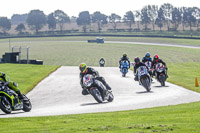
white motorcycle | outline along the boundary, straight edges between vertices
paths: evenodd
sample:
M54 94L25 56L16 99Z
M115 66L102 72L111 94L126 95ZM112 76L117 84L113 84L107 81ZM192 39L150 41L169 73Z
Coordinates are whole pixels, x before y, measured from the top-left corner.
M88 74L84 76L83 79L83 84L84 86L87 90L94 98L98 103L102 103L105 100L109 101L107 102L112 102L114 98L114 97L111 91L108 91L104 85L103 84L103 83L98 80L97 80L92 76L94 75Z
M147 91L148 93L151 89L151 78L146 67L147 66L140 66L137 70L138 75L138 79L141 86L142 85Z

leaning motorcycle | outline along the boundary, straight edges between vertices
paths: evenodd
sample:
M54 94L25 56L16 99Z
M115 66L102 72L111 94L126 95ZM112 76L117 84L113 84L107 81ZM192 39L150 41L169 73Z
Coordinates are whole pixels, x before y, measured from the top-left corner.
M24 98L23 99L19 99L18 95L12 90L8 88L8 82L6 83L0 83L0 109L7 114L9 114L13 111L22 110L26 112L29 112L32 108L32 106L30 101L24 94L23 96Z
M98 103L102 103L105 100L109 101L107 102L112 102L114 98L114 97L111 91L108 91L104 85L103 84L103 83L98 80L96 80L94 76L90 74L88 74L84 76L83 79L83 84L85 89L87 89L87 90L94 98ZM100 87L97 87L98 86Z
M128 61L124 60L126 61L122 61L121 66L121 70L120 70L122 74L123 77L125 77L128 72L129 66L129 65Z
M157 80L157 81L161 83L161 86L165 86L166 76L166 69L162 63L158 63L157 65L156 63L155 72L155 77Z
M148 93L151 89L151 78L146 67L144 66L140 66L137 70L138 76L139 84L143 86L147 91Z

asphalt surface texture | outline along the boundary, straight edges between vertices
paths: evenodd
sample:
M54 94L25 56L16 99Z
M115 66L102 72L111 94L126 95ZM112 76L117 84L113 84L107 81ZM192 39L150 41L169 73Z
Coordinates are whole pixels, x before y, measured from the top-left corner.
M79 76L79 68L77 67L62 66L39 83L32 91L27 94L27 97L30 98L32 105L32 110L29 112L18 111L14 111L10 114L6 114L0 111L0 118L15 117L23 117L46 116L61 115L76 114L89 113L104 112L108 112L128 110L133 110L145 108L149 108L161 106L175 105L185 103L200 101L200 94L175 85L167 82L165 87L161 87L160 83L159 83L154 79L151 85L151 91L147 92L138 82L133 79L134 77L133 72L129 70L128 74L124 78L122 75L118 67L92 67L99 72L100 76L104 77L107 83L111 86L114 97L113 102L104 102L100 104L90 95L84 96L81 93L82 89L80 85Z

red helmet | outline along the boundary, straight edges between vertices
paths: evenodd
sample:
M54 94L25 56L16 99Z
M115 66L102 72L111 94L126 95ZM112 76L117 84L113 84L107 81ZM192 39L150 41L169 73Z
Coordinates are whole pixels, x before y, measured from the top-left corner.
M159 57L157 54L154 56L154 60L158 61Z

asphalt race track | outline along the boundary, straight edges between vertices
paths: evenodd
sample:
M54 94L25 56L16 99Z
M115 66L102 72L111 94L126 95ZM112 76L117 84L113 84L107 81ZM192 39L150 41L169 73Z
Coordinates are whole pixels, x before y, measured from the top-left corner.
M152 86L151 92L147 93L145 89L137 82L133 80L133 72L130 70L126 77L122 77L118 67L93 67L99 71L100 75L104 77L109 85L111 86L115 98L113 102L109 103L105 102L101 104L98 104L91 95L83 96L81 93L82 88L80 87L79 80L79 70L78 66L74 67L62 66L58 70L54 72L42 81L29 93L27 95L31 100L33 108L30 112L17 111L13 111L12 114L7 115L0 111L0 118L9 117L21 117L44 116L56 115L73 114L89 113L100 112L108 112L126 110L132 110L144 108L148 108L160 106L174 105L184 103L188 103L198 101L200 101L200 94L172 84L170 83L166 83L166 87L161 87L159 83L154 79Z

